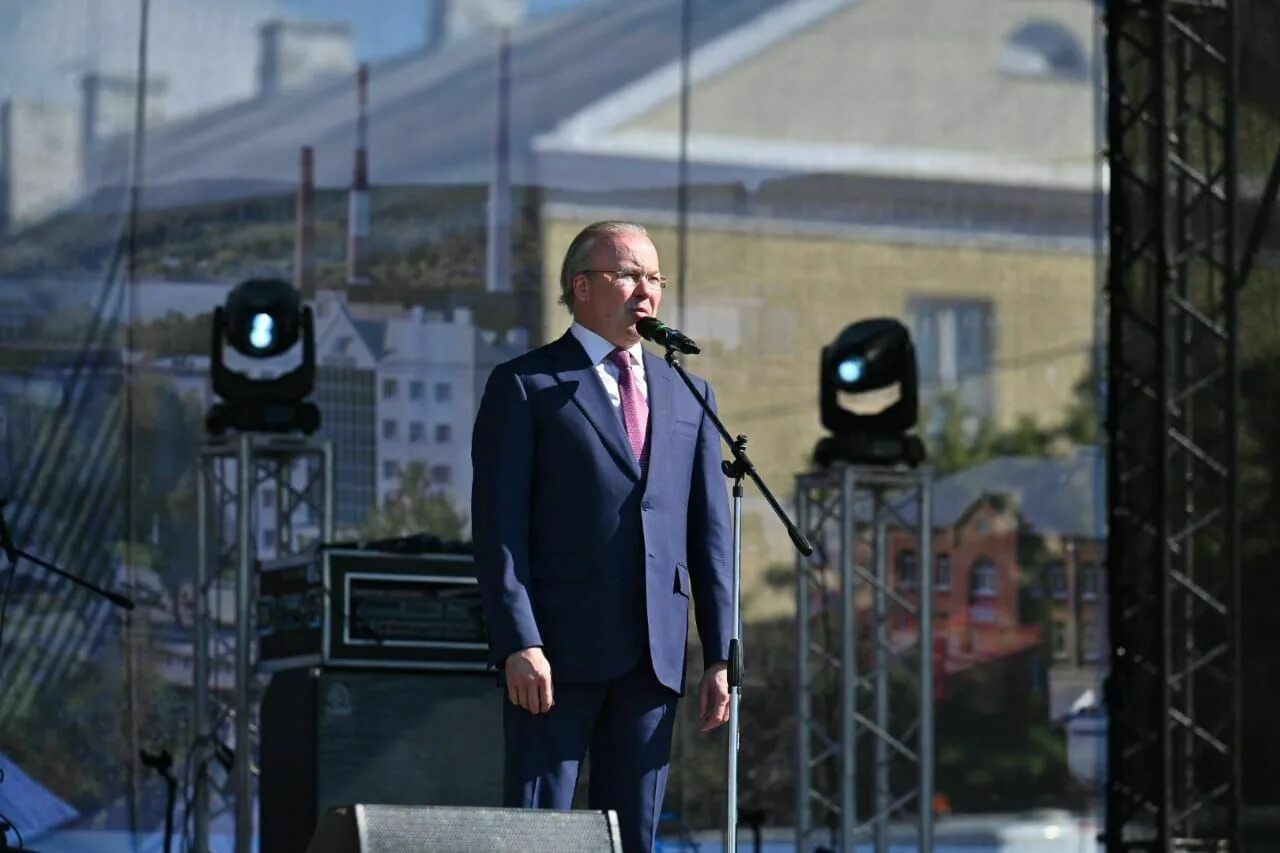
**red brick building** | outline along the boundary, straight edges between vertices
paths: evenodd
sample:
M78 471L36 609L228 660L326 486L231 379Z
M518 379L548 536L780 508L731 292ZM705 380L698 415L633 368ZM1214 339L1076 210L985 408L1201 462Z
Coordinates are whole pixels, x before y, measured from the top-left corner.
M1097 686L1097 662L1104 653L1104 576L1105 538L1102 531L1099 455L1091 448L1060 458L1002 457L939 479L934 483L932 595L938 651L935 661L951 673L1048 643L1050 713L1057 718L1084 692ZM890 530L888 562L891 589L915 607L919 603L922 569L916 532L905 526ZM891 630L897 646L914 642L915 618L903 607L891 607ZM860 595L859 608L869 608L870 600Z

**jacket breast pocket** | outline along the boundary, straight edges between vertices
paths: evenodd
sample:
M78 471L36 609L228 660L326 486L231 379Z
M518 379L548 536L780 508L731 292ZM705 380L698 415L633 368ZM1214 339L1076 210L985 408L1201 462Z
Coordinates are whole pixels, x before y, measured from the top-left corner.
M676 420L672 422L672 431L677 434L696 436L700 425L698 421L692 421Z

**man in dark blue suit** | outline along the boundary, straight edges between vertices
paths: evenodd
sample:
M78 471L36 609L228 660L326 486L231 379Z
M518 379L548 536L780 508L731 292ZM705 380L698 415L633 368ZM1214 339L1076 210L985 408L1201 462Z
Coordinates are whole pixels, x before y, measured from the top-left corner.
M666 281L659 271L657 251L640 225L603 221L585 228L568 248L561 275L561 299L574 317L566 335L494 369L483 395L473 437L473 532L492 663L505 674L505 797L507 806L569 809L583 757L591 755L589 806L617 810L626 851L652 850L667 774L675 708L685 680L689 601L693 602L705 669L698 689L702 730L711 730L728 720L727 662L732 625L731 529L718 433L666 361L642 349L635 322L657 313ZM695 379L713 406L711 386Z

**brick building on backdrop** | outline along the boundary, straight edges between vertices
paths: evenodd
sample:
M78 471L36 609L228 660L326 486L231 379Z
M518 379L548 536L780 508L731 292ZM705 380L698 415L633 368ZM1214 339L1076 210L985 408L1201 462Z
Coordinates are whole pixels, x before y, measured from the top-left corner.
M1001 457L935 482L932 587L935 636L941 640L934 660L949 674L1025 652L1047 642L1047 688L1051 717L1060 718L1083 692L1097 686L1096 665L1103 650L1103 571L1105 548L1095 486L1098 451L1084 448L1064 458ZM913 531L900 528L889 531L888 571L892 590L912 606L919 606L922 576L918 540ZM892 645L902 649L915 641L916 621L903 607L890 609Z

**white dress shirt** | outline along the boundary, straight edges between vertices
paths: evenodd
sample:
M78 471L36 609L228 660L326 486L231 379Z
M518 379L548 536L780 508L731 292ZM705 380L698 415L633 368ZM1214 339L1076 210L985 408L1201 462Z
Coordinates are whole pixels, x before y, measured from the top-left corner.
M622 416L619 383L619 366L609 357L616 346L597 334L576 322L571 325L570 331L587 353L614 409L621 422ZM627 350L631 357L632 372L640 392L647 402L648 397L642 345L638 342Z

